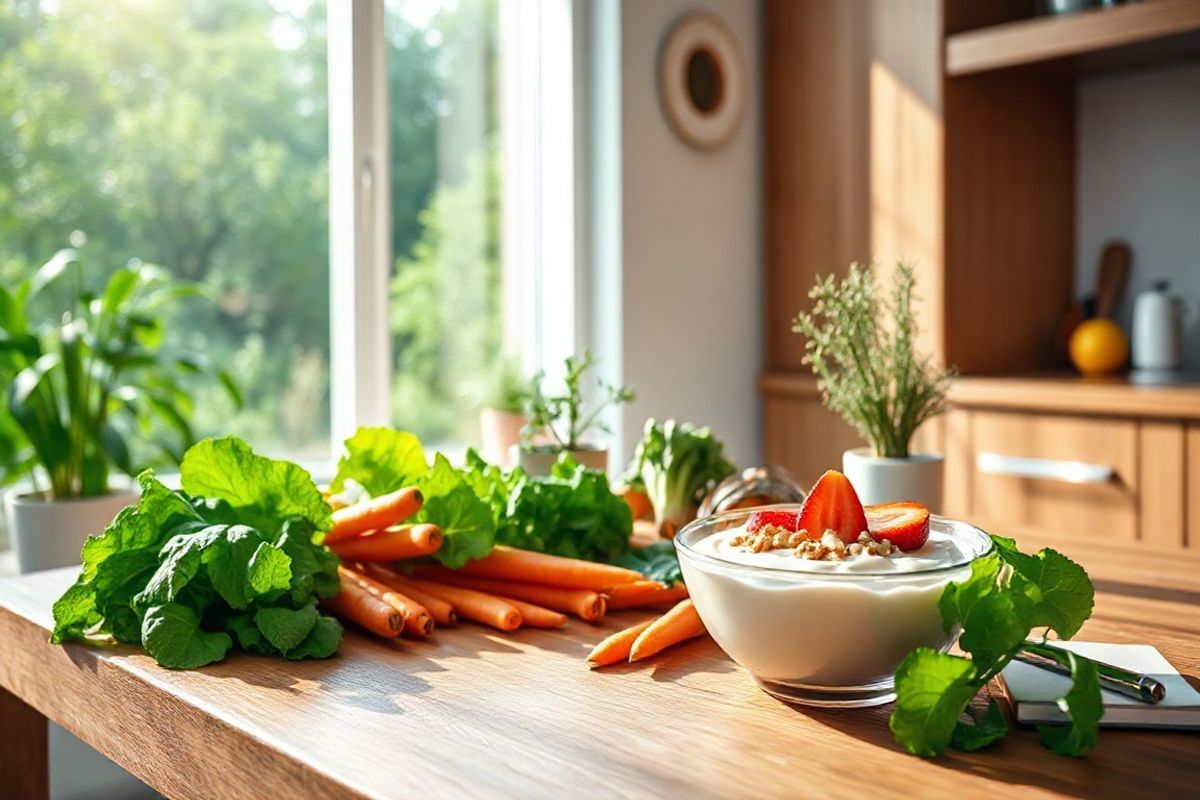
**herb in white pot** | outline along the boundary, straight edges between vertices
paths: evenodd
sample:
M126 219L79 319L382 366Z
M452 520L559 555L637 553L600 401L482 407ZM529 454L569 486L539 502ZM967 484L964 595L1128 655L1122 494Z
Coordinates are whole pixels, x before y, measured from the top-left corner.
M545 376L541 372L535 377L528 410L529 422L522 432L522 442L519 448L519 466L531 475L549 475L560 454L566 451L576 463L592 469L603 471L607 469L607 449L588 438L588 434L596 431L606 434L610 431L599 417L605 409L631 402L634 398L634 392L626 387L615 387L603 381L597 381L599 396L590 409L585 406L583 384L585 375L595 362L589 351L582 358L566 357L564 364L563 390L558 394L545 391Z
M889 296L883 298L872 268L852 264L846 276L839 280L831 276L819 280L809 294L814 303L811 311L799 313L792 329L807 339L805 360L817 377L824 404L854 426L870 447L845 452L842 467L865 504L908 500L920 502L936 511L941 510L943 458L940 454L912 454L910 448L913 435L922 424L945 411L946 394L955 370L938 367L927 354L916 352L917 327L912 306L915 278L912 264L897 264Z

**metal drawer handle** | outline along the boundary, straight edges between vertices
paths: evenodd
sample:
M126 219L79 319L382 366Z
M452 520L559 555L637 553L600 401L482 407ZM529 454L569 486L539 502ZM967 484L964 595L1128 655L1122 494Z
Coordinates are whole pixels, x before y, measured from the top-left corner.
M980 452L977 456L977 468L984 473L1063 482L1075 484L1100 484L1110 482L1115 477L1115 470L1109 466L1084 462L1011 456L992 452Z

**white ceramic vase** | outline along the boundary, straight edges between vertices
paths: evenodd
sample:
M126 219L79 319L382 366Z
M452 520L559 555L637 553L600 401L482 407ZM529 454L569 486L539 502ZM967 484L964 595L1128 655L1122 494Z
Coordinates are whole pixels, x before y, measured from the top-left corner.
M121 487L104 496L50 501L46 502L41 493L15 490L5 494L5 508L9 533L15 551L18 571L22 574L61 567L80 565L82 547L87 535L99 535L121 509L137 501L138 493L132 489Z
M866 505L900 501L916 501L926 506L934 513L941 513L943 498L943 477L944 457L939 454L913 454L906 458L883 458L874 456L869 448L846 450L843 455L843 471L853 485L862 503Z
M515 444L510 450L510 458L528 474L534 476L548 476L562 451L548 448L537 448L533 450L527 450ZM605 472L607 468L607 449L593 448L582 448L566 451L575 462L588 468Z
M511 468L516 462L512 458L511 448L520 442L521 431L529 419L522 413L484 407L480 412L481 448L483 456L488 462Z

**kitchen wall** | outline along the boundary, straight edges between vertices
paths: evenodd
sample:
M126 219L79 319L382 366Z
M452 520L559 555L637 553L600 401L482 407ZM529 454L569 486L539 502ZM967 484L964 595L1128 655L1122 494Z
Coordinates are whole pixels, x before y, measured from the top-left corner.
M601 4L600 19L593 19L594 35L619 37L619 63L608 64L608 95L618 106L605 106L603 89L593 100L593 181L603 181L604 166L620 159L619 187L614 177L607 199L602 184L593 211L593 316L605 322L593 328L592 339L613 374L613 360L620 360L619 377L638 392L620 421L622 450L615 458L628 459L648 416L669 416L711 426L740 464L757 463L760 457L760 410L755 386L761 362L759 47L760 4L743 0L628 0L618 5ZM699 152L676 139L658 104L656 67L661 39L677 16L692 10L708 10L724 20L741 44L749 75L750 98L744 119L731 142L716 152ZM610 244L619 240L619 253Z
M1119 318L1128 331L1133 297L1160 279L1169 279L1173 292L1200 303L1200 66L1192 65L1085 81L1078 88L1077 241L1076 287L1080 296L1093 288L1098 261L1106 240L1123 237L1130 243L1133 254L1131 276ZM1200 323L1194 321L1185 332L1184 361L1187 368L1200 371Z

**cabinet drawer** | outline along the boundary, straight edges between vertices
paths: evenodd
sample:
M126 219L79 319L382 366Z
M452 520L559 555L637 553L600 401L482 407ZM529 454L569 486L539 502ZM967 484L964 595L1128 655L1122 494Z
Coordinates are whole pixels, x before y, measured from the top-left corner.
M1000 534L1032 528L1048 532L1094 536L1098 538L1133 539L1137 537L1139 505L1138 456L1138 425L1132 420L1096 419L977 411L972 413L971 507L977 518Z

